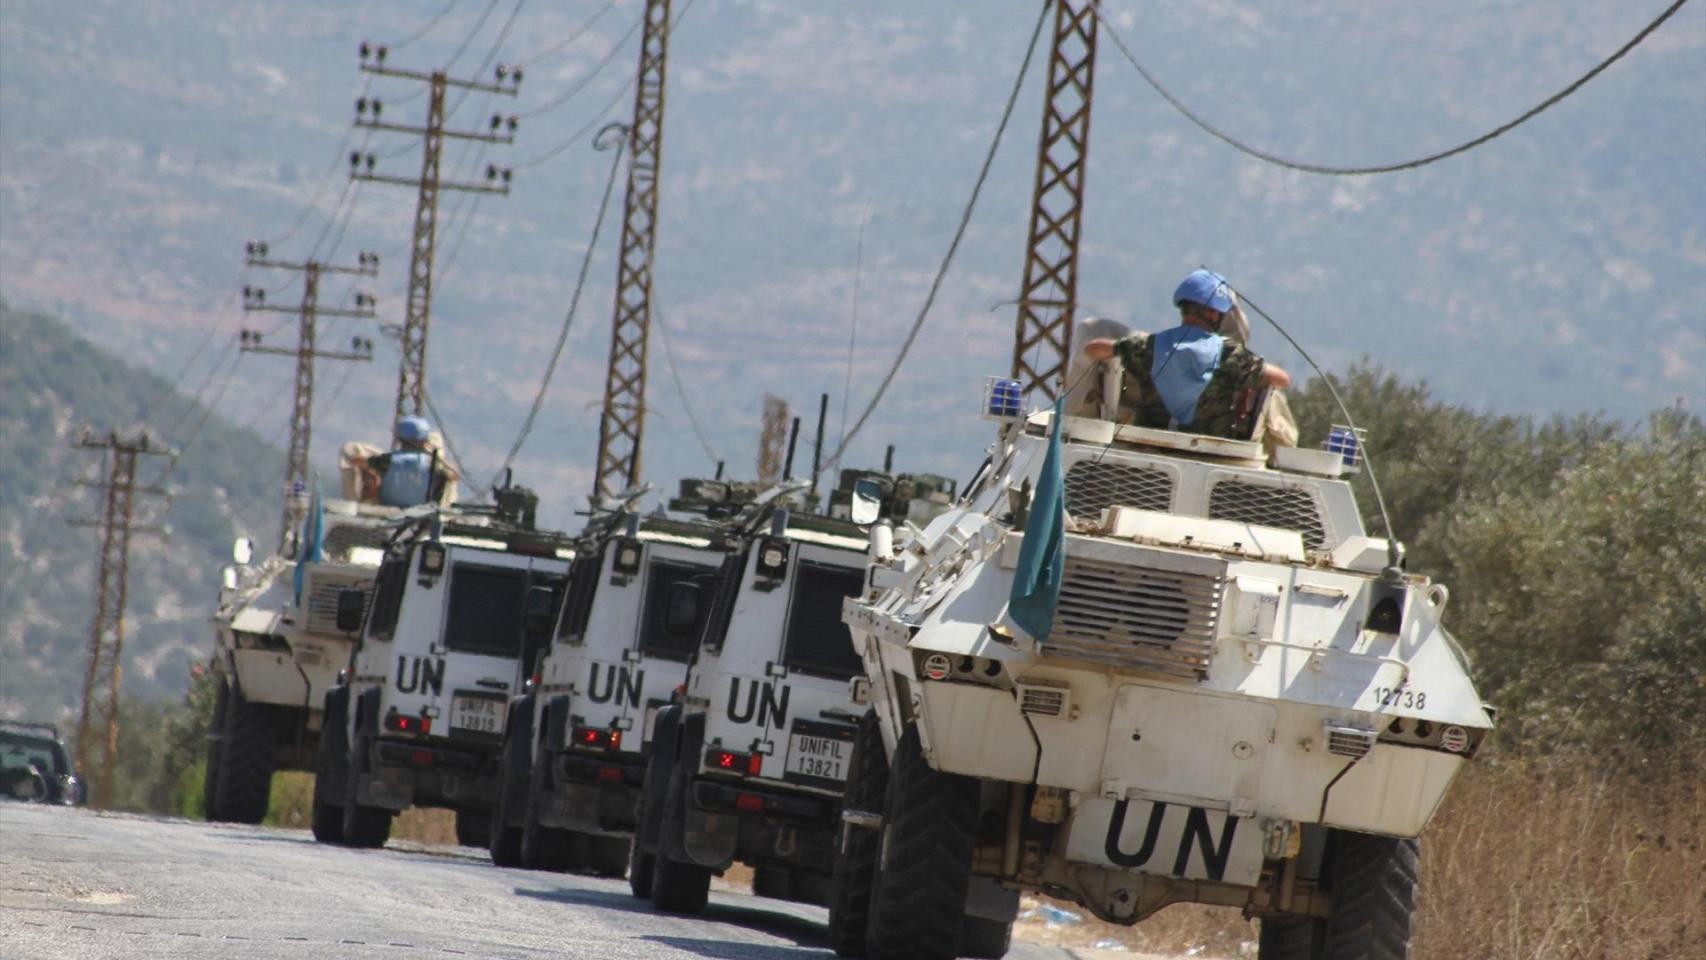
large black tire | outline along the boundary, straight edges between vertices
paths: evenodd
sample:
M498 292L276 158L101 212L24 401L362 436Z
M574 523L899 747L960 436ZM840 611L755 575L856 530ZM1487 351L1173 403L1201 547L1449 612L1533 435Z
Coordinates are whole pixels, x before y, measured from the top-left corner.
M760 865L754 869L752 884L752 892L754 896L784 900L791 899L793 887L792 874L787 868L771 865Z
M707 902L711 878L711 869L694 864L683 863L672 858L669 853L683 829L687 772L683 764L672 769L662 808L662 838L653 869L652 900L659 909L670 913L693 914L702 911Z
M837 838L846 838L836 857L829 895L829 929L831 945L838 956L860 959L866 955L866 937L879 839L878 832L872 829L841 827ZM841 806L843 810L877 813L881 811L888 780L888 764L875 711L867 711L858 724Z
M214 710L210 722L206 739L206 758L203 789L203 817L210 822L220 821L217 786L223 750L225 717L228 711L229 685L222 677L217 677L218 685Z
M1419 842L1334 830L1329 839L1323 879L1334 905L1326 920L1284 917L1263 919L1258 957L1262 960L1405 960L1408 956L1419 867Z
M353 743L346 769L343 816L343 841L347 846L372 849L383 847L388 839L394 814L387 808L367 806L359 802L358 783L365 770L364 756L367 752L359 736Z
M500 760L501 778L497 803L491 819L491 831L488 846L493 863L501 867L520 867L523 863L521 855L522 819L525 815L525 800L530 786L531 742L531 707L524 701L513 710L506 728L506 737Z
M960 956L972 960L1002 960L1011 949L1012 921L1003 922L980 917L966 916L963 921L960 946Z
M958 957L978 814L976 781L932 770L923 756L918 730L910 725L897 746L884 801L878 864L874 882L866 941L867 955L875 960L951 960Z
M275 711L271 706L249 702L236 686L232 684L227 700L213 804L217 820L257 825L265 818L275 764Z
M325 701L320 739L318 745L311 817L311 831L317 842L340 845L343 841L343 799L341 786L347 774L340 766L347 762L346 731L347 688L329 692Z
M462 846L485 849L490 842L492 827L492 818L489 813L458 808L455 813L455 831L458 844Z
M528 781L521 837L519 849L522 865L530 869L557 872L569 871L579 865L574 834L567 829L549 827L540 822L540 809L543 803L543 794L549 783L549 769L544 754L543 739L534 749L531 775Z
M644 852L640 845L638 835L630 843L628 869L628 879L630 890L633 896L644 899L650 899L654 877L656 858L654 854Z
M640 797L636 809L636 832L631 845L628 876L631 893L638 898L650 900L654 879L656 859L655 846L659 832L656 825L662 808L663 796L675 757L679 727L679 708L673 705L662 708L656 719ZM648 841L654 848L647 850Z

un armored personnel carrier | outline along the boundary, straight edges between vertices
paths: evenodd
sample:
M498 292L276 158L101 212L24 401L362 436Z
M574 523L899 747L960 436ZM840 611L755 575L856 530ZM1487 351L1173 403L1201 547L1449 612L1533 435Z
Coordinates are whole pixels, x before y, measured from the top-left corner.
M213 622L215 640L212 667L218 687L207 745L204 808L207 820L259 823L266 813L272 775L279 769L312 770L322 730L322 702L348 659L354 641L336 626L338 596L345 590L370 591L398 509L336 498L322 503L318 545L303 542L298 530L278 552L254 564L252 543L239 538L232 554L237 565L226 569Z
M317 841L372 848L386 842L393 816L412 805L454 809L459 843L484 847L500 783L498 759L505 732L508 699L524 685L525 669L548 639L550 619L566 580L573 553L570 537L534 527L535 496L521 488L498 489L496 507L414 507L396 522L369 598L353 588L340 594L335 625L357 637L343 681L326 695L324 727L317 756L312 825Z
M848 470L831 500L832 517L802 509L803 482L783 484L758 497L731 525L733 544L714 579L678 581L667 604L668 627L693 640L694 653L682 697L661 711L644 780L645 792L630 867L630 889L666 910L689 913L704 907L712 873L720 873L737 860L753 866L755 894L825 904L833 867L840 804L858 713L848 685L861 669L840 616L841 602L863 590L869 524L891 503L901 515L923 517L949 503L952 487L936 503L919 495L920 483ZM897 485L908 496L894 500Z
M628 865L629 844L655 718L683 681L694 637L668 628L668 604L673 586L714 575L727 551L722 519L753 497L752 486L715 480L684 480L668 514L639 515L630 505L644 490L597 513L576 541L577 551L550 644L532 667L530 689L511 700L504 734L500 799L488 848L496 864L552 870L583 869L619 878Z
M1441 622L1447 589L1399 568L1400 547L1364 531L1339 451L1280 450L1270 465L1259 444L1047 414L1013 417L959 505L924 528L873 539L869 592L846 603L845 617L870 684L844 797L845 831L830 916L837 953L877 958L999 955L1005 944L990 930L986 883L1074 900L1105 921L1131 924L1176 901L1224 905L1261 919L1261 960L1402 958L1407 952L1417 873L1417 839L1452 780L1491 729L1490 713L1473 690L1465 657ZM1007 615L1033 504L1064 478L1063 576L1048 634L1032 637Z

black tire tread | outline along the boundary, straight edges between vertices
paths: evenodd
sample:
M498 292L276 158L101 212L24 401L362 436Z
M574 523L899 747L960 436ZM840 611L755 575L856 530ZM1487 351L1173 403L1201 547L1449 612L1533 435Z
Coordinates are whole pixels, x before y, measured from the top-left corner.
M1334 905L1325 934L1325 960L1406 960L1409 954L1415 896L1419 875L1419 842L1414 839L1399 839L1340 831L1335 856L1333 881Z
M871 893L879 840L877 831L866 829L846 830L847 843L835 860L829 900L829 931L832 949L840 957L861 958L866 955L866 937L869 920ZM887 761L879 724L874 711L867 711L859 720L843 794L842 809L877 812L881 810L888 779Z
M218 821L258 824L265 818L275 764L273 710L269 705L249 702L234 685L229 695L221 744L218 774L215 787L215 806Z
M214 710L209 724L203 787L203 817L210 822L218 822L220 818L217 787L223 749L225 717L228 711L229 685L221 676L218 683Z
M873 894L867 937L867 954L874 960L950 960L957 958L978 817L976 784L971 779L937 772L924 759L917 727L909 727L896 749L884 804L883 842L886 846Z
M669 854L671 838L680 827L678 821L684 810L685 770L675 769L670 777L663 809L663 838L653 869L652 900L658 909L671 913L692 914L700 912L708 901L711 873L708 868L673 860Z

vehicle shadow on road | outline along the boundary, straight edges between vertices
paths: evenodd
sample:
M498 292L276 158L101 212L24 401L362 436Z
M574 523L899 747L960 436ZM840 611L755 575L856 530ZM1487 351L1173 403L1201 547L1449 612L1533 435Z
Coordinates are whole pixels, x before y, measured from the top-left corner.
M644 939L666 944L711 958L738 958L744 960L794 960L801 957L822 955L821 950L828 947L828 934L824 924L784 912L766 910L712 901L696 917L701 920L725 923L787 939L810 950L754 945L731 944L719 941L654 935ZM610 893L594 890L566 888L552 890L517 887L515 895L560 903L582 905L648 915L664 915L649 902L624 893Z

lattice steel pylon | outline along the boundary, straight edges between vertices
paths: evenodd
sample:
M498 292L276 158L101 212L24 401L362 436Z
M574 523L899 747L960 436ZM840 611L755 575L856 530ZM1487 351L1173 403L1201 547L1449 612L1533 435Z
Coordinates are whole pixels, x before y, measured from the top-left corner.
M1079 239L1081 230L1097 35L1096 0L1055 0L1054 23L1023 280L1019 297L1011 375L1027 394L1038 390L1051 401L1060 393L1070 357L1073 316L1076 307Z
M512 174L510 167L486 166L486 183L447 183L440 178L443 141L448 138L495 144L513 144L518 123L516 116L491 116L489 131L446 130L445 94L449 88L515 96L524 71L501 63L495 67L496 84L450 77L443 71L422 72L385 67L386 47L360 46L361 70L377 76L417 80L428 84L427 120L422 127L382 122L383 102L378 99L358 98L356 126L371 130L422 135L422 167L418 179L375 174L375 154L351 153L351 179L417 187L417 193L404 323L401 328L399 379L393 426L404 417L426 412L426 359L432 300L438 200L441 191L507 194Z
M667 50L670 25L670 0L646 0L632 123L629 129L630 146L623 223L607 380L600 423L594 494L608 497L640 482L649 330L664 111Z
M243 307L246 312L296 312L299 318L298 344L294 349L264 346L261 332L245 329L241 334L240 351L294 357L296 361L293 404L286 464L284 505L280 536L281 549L288 543L291 532L300 528L307 493L310 488L314 369L316 359L371 361L373 340L358 336L352 338L349 352L321 350L317 347L319 317L375 318L373 296L362 292L354 293L354 309L319 307L319 281L324 274L344 274L372 278L377 276L379 257L367 251L359 254L356 267L338 266L311 260L299 263L268 259L267 244L251 241L246 248L246 266L301 271L304 276L303 298L298 308L268 305L265 301L265 289L245 286Z
M71 525L99 527L101 535L95 610L91 626L84 687L77 732L76 763L79 775L93 786L96 806L112 806L112 776L118 745L120 696L130 542L134 533L157 532L161 527L135 525L135 502L138 495L166 495L159 487L136 487L137 460L143 455L174 456L172 451L156 446L146 429L127 439L114 430L100 438L85 426L73 442L73 447L109 451L107 478L104 482L87 481L83 484L103 491L104 509L100 520L73 520ZM91 752L97 735L101 743L101 762L98 768L91 765Z

